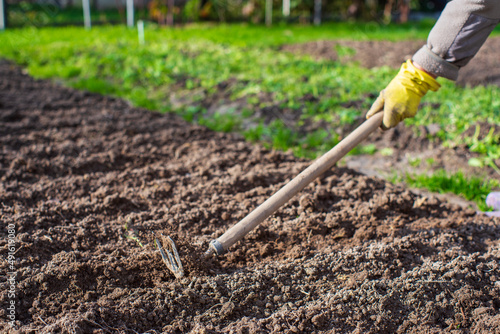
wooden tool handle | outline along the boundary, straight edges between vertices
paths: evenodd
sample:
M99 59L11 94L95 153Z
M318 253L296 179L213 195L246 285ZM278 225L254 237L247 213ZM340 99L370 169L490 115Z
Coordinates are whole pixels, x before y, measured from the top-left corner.
M231 246L238 241L267 218L315 179L329 169L350 151L366 138L381 125L383 116L382 111L367 120L329 151L315 161L307 168L239 222L233 226L220 237L212 242L216 244L214 251L219 254L225 251Z

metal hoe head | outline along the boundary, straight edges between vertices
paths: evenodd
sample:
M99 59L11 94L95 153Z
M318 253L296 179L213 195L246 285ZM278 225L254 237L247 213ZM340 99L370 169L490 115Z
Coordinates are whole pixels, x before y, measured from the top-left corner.
M181 278L184 276L184 272L182 264L177 250L174 241L168 236L165 237L162 233L161 237L163 244L155 237L155 242L159 250L164 263L176 278Z

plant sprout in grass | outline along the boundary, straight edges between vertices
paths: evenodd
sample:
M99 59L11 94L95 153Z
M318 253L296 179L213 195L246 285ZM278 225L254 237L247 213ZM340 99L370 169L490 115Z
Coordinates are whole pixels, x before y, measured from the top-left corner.
M299 140L299 142L293 149L293 151L296 156L311 159L317 158L316 157L325 153L335 146L339 141L339 136L334 133L332 134L327 131L323 129L318 129L306 135L305 138Z
M429 167L431 167L435 165L436 164L436 160L433 158L428 158L426 159L425 160L425 161Z
M349 155L359 155L363 154L372 155L376 153L377 151L376 145L372 143L370 144L361 144L357 146L352 150L349 153Z
M282 120L276 119L271 123L269 127L270 133L269 133L272 143L273 148L281 150L286 151L291 147L296 139L297 134L295 133L284 124Z
M388 147L384 148L383 147L380 151L381 155L386 156L392 156L394 154L394 150L392 148Z
M200 114L202 114L207 111L202 108L198 106L187 106L185 109L181 110L176 110L176 112L182 116L186 121L191 122L196 121Z
M352 48L344 46L343 46L340 44L336 44L334 47L335 50L339 58L342 58L348 56L352 56L356 54L356 50Z
M244 131L244 135L245 139L250 141L252 142L256 142L262 140L265 131L265 127L262 121L259 124Z
M352 109L344 109L339 112L338 112L340 124L354 124L356 120L358 120L361 115L361 114L360 110Z
M479 137L480 130L480 126L476 125L475 133L472 137L468 137L463 140L468 146L470 151L473 152L483 154L484 156L477 158L473 158L469 159L469 165L476 167L482 168L486 166L490 166L492 168L498 173L500 174L500 169L494 161L500 159L500 133L495 133L495 127L493 126L490 128L488 133L485 137L480 140Z
M203 125L215 131L224 132L229 132L234 131L238 129L241 123L240 119L235 115L231 112L227 113L216 112L212 115L206 116L204 115L198 119L199 124Z

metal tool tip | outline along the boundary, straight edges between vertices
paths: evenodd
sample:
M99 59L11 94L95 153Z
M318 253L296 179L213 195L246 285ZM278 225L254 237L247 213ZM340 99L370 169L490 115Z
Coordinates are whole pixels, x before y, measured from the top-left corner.
M214 249L210 247L204 254L205 255L203 255L205 259L207 259L211 257L216 253Z
M166 240L166 245L164 245L155 237L155 242L160 252L163 261L166 265L169 270L173 273L176 278L182 278L184 275L184 271L181 260L174 242L169 236L165 237L162 233L161 235L161 239Z

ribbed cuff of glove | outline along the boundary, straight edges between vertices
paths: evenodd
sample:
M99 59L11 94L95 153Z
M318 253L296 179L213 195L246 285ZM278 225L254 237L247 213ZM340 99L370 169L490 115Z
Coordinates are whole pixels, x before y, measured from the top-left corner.
M412 59L426 70L431 72L436 75L453 81L457 80L459 72L459 67L443 59L434 53L425 45L413 55Z
M407 60L402 66L397 76L400 77L400 81L406 88L411 90L418 94L421 98L430 90L437 91L441 86L432 76L425 72L416 68L411 60Z

